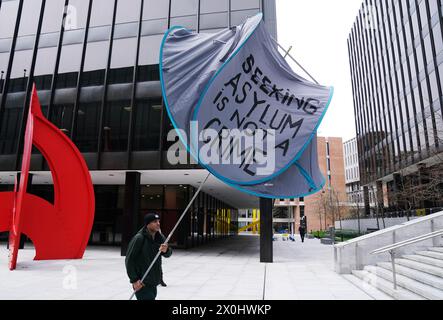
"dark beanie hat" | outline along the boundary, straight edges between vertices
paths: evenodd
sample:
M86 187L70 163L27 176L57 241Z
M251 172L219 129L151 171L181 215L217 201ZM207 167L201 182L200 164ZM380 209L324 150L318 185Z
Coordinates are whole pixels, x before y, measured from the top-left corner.
M160 218L160 216L156 214L152 213L145 215L144 219L144 223L146 227L148 225L152 222L156 220L159 220Z

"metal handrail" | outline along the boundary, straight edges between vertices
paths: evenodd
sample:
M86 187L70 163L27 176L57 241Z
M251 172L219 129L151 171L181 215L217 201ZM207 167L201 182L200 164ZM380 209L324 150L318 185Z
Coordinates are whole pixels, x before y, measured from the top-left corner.
M443 235L443 229L438 231L437 231L424 235L413 238L406 240L384 247L375 250L370 253L372 254L379 254L391 251L408 245L417 243L426 240L430 239Z
M420 242L438 237L443 235L443 228L441 230L406 240L387 246L374 250L370 254L374 255L389 252L391 256L392 267L393 277L394 290L397 290L396 270L395 265L395 250L400 248Z

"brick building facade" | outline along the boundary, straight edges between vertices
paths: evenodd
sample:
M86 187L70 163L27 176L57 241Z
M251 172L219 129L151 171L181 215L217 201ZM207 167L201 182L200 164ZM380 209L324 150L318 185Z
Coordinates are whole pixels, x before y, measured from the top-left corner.
M325 230L334 225L334 215L336 221L338 218L338 213L342 215L346 214L346 207L347 199L346 195L345 172L343 146L343 142L342 138L328 137L318 137L318 150L319 166L326 180L325 185L322 191L314 195L301 200L300 205L297 211L297 223L296 227L298 230L300 218L300 210L304 211L307 218L307 231ZM341 208L341 213L333 212L332 208L337 206ZM303 203L305 209L301 209ZM329 205L332 201L333 205Z

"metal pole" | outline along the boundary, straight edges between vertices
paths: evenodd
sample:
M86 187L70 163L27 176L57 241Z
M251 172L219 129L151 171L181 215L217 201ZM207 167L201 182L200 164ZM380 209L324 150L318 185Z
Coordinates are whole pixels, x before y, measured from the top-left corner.
M390 251L392 266L393 278L394 290L397 290L397 283L396 276L395 259L395 254L394 250L392 250Z
M88 45L88 41L92 10L93 4L93 0L89 0L88 7L85 30L82 42L82 51L81 56L80 69L77 78L75 100L74 99L73 117L70 135L72 141L77 141L77 126L79 114L80 107L80 103L81 85L83 77L86 55Z
M109 82L113 51L114 38L118 5L118 0L114 0L112 21L111 28L109 36L109 46L107 54L107 62L105 71L104 82L104 88L102 94L100 107L99 122L97 153L96 168L99 169L102 155L103 151L103 142L105 122L109 115L106 109L107 104L108 92L108 86Z
M201 0L198 0L197 13L197 29L196 27L197 33L200 33L201 25Z
M173 235L181 222L184 218L191 206L201 191L203 187L209 178L211 174L209 173L199 188L190 201L188 205L181 216L173 229L165 241L164 244L168 244ZM159 250L158 252L141 280L142 283L147 276L155 263L159 257L161 253ZM134 291L128 300L132 300L136 292Z
M288 57L295 62L298 66L299 67L317 84L319 84L311 74L299 63L298 62L289 52L291 51L292 47L288 50L284 49L275 39L271 37L272 40L276 43L278 47L284 51L286 55L285 56L286 59L286 56L290 56Z
M37 29L34 43L29 75L26 86L26 91L20 125L18 140L18 147L16 151L14 167L15 167L16 171L20 171L19 164L20 160L22 157L21 153L24 145L25 135L30 104L32 90L34 83L34 74L39 47L40 40L42 27L46 4L46 0L41 1L40 11ZM26 68L24 78L26 82Z
M289 48L285 53L284 59L285 58L286 60L286 57L290 54L290 50L291 51L293 47L291 45Z
M168 29L172 28L171 27L171 20L172 4L172 0L169 0L168 15L167 24L168 22Z
M16 19L12 41L9 53L8 63L4 80L3 85L1 89L2 95L0 101L0 118L1 120L6 104L6 99L9 88L10 79L15 56L15 50L18 37L19 30L21 19L23 8L24 0L20 0L17 11Z
M54 103L56 86L58 79L61 55L63 46L63 42L65 31L65 25L67 14L68 14L69 0L65 0L62 19L59 35L58 43L57 48L56 59L54 69L52 76L50 92L50 97L48 105L47 118L51 120L52 118L52 111ZM72 131L70 134L72 135Z
M231 1L233 0L229 0L228 3L228 28L230 29L232 25L232 17L231 19L232 11L232 3Z
M140 5L140 11L138 24L137 41L136 50L132 83L131 101L130 110L129 131L127 143L127 162L128 168L131 168L132 156L133 147L134 143L135 127L135 120L137 113L138 107L136 93L137 95L137 85L139 70L139 61L141 40L141 36L143 20L144 0L141 0Z

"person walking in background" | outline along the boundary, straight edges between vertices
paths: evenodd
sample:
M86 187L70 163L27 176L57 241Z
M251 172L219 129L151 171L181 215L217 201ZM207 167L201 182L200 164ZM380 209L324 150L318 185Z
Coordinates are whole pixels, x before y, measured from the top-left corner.
M144 218L144 226L132 239L129 244L125 262L126 270L136 296L138 300L155 300L157 293L157 287L161 282L161 276L162 272L161 263L162 256L168 258L172 255L172 251L167 244L164 244L165 238L160 232L160 217L156 214L147 214ZM158 252L161 251L161 255L155 263L146 278L142 282L141 279Z
M303 216L300 222L299 232L301 237L302 243L304 243L305 236L306 232L306 218L307 217Z

